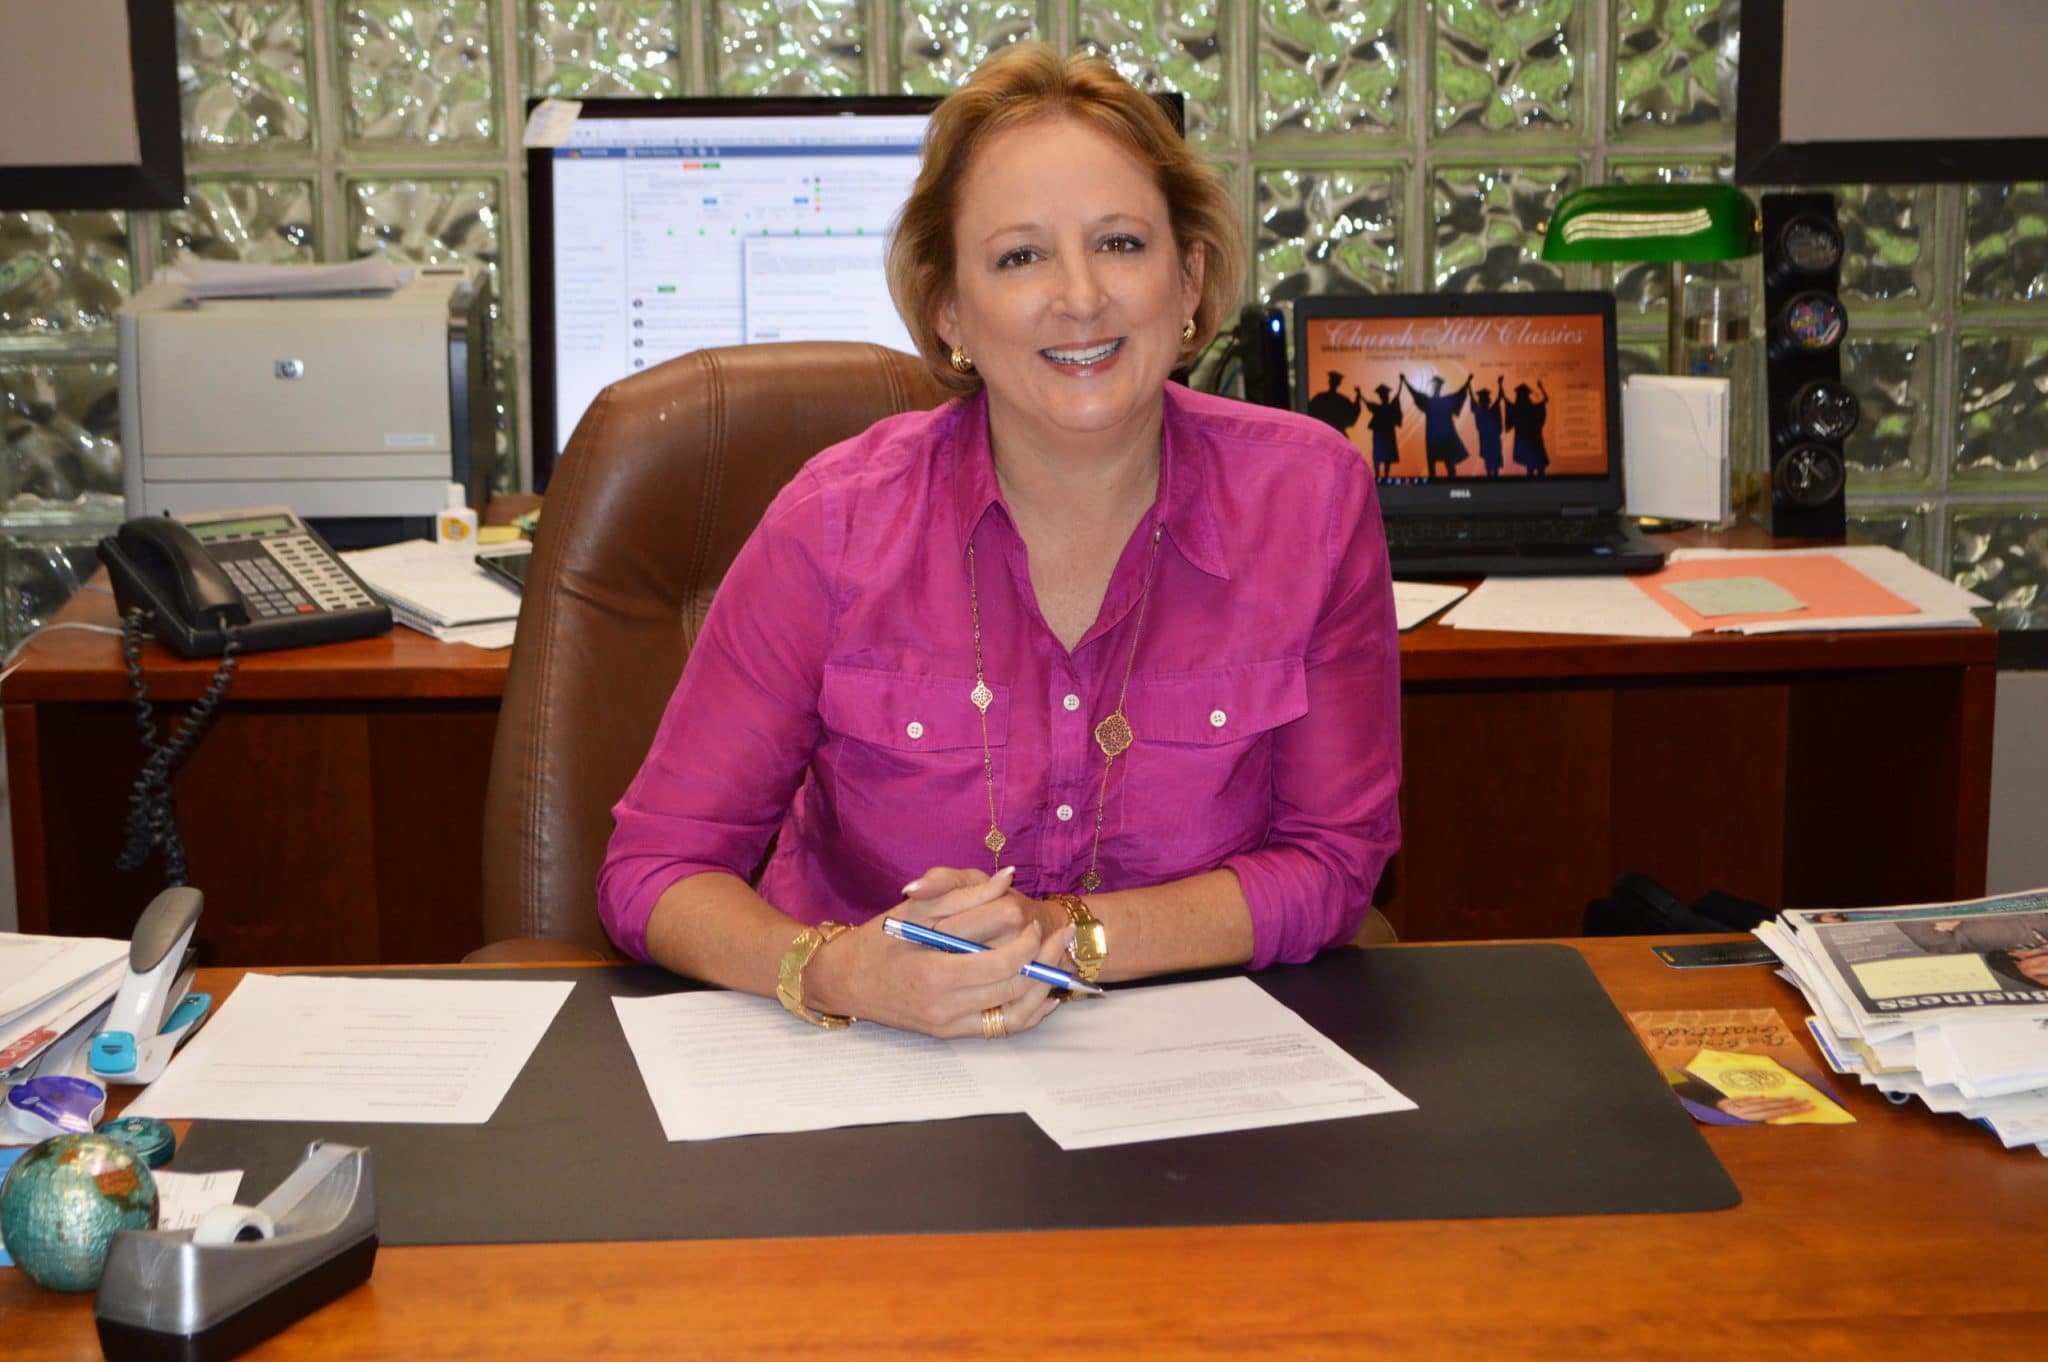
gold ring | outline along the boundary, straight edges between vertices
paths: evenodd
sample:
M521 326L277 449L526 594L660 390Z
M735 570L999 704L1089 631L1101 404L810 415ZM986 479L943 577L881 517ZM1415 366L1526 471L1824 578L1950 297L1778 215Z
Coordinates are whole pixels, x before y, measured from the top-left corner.
M992 1040L1004 1037L1008 1034L1004 1009L1000 1005L983 1009L981 1016L982 1034L984 1039Z

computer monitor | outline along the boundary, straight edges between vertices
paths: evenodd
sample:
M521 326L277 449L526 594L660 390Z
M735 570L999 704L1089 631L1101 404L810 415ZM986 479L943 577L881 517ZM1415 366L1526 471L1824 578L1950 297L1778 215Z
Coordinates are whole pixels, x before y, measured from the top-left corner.
M915 180L931 97L587 99L562 144L527 153L535 489L544 491L560 452L592 400L610 382L695 349L772 340L865 340L915 352L888 293L883 266L888 232Z

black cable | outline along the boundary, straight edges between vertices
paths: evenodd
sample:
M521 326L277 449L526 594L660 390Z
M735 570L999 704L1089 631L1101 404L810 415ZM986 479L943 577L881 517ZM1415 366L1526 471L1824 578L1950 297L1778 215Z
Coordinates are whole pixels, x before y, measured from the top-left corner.
M122 653L130 684L145 761L140 774L132 786L124 831L125 845L115 861L120 870L134 870L146 862L153 848L162 847L167 887L187 884L185 854L177 824L170 778L199 735L227 690L237 666L238 633L227 628L221 660L204 694L196 701L166 742L159 742L141 663L141 648L151 613L138 605L127 612L123 620Z

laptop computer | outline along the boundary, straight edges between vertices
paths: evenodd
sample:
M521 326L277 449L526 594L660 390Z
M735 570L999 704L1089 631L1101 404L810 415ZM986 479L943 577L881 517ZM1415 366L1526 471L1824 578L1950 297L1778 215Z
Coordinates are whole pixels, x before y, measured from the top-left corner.
M1661 565L1664 554L1624 517L1614 296L1604 292L1311 296L1294 303L1298 408L1343 432L1374 467L1393 567L1401 576L1642 572Z

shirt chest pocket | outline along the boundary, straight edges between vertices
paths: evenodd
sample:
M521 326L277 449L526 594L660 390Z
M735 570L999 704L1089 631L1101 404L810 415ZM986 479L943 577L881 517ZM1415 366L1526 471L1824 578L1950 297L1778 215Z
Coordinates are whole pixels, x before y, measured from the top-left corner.
M840 842L840 852L868 865L877 880L898 883L934 865L978 865L986 854L980 840L989 822L990 776L1000 790L1004 779L1010 708L1008 688L990 687L994 696L987 712L987 767L984 763L982 718L971 701L974 681L828 664L824 672L819 708L826 736L814 762L807 811Z
M830 664L824 670L819 713L829 737L846 738L911 757L971 750L978 757L984 741L982 718L971 701L974 680L887 671ZM1008 687L991 686L992 699L986 714L986 742L991 749L1007 745L1010 708Z
M1223 749L1254 740L1308 713L1304 664L1300 658L1285 658L1208 672L1134 677L1126 710L1140 744L1150 742L1202 751Z
M1287 658L1200 673L1133 677L1126 709L1137 738L1119 762L1123 793L1115 796L1118 855L1141 875L1172 879L1213 865L1228 855L1265 844L1274 817L1273 733L1308 712L1303 660ZM1165 825L1146 835L1146 825L1159 819L1161 810L1173 810Z

